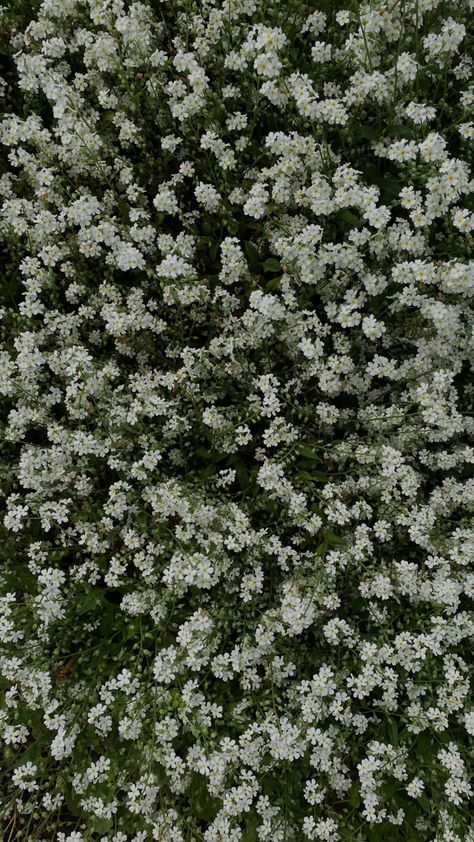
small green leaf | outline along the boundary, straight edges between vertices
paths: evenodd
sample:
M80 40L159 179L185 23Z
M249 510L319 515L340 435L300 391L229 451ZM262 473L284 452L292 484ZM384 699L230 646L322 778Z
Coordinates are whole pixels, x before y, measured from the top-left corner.
M281 278L279 277L275 277L265 282L264 287L265 291L268 292L274 291L280 289L281 285Z
M21 766L30 761L35 764L37 760L41 757L42 749L44 747L49 747L49 743L46 737L37 740L31 745L26 750L18 759L15 764L16 767Z
M398 746L399 742L398 725L395 719L394 720L391 716L388 720L388 734L391 742L393 746Z
M257 248L252 242L248 241L244 243L244 251L248 261L251 270L257 271L259 264L259 256Z
M249 479L246 467L242 460L239 459L234 462L237 477L240 487L243 490L247 489L249 485Z
M404 138L411 139L415 138L415 131L413 127L408 125L398 124L390 124L384 128L384 135L388 137L400 137Z
M281 272L281 265L279 261L275 258L267 258L263 264L263 268L264 272Z
M76 613L81 616L95 609L99 605L101 600L99 595L96 593L89 593L82 599L80 603L78 608L76 609Z
M171 691L172 703L172 708L177 709L183 706L183 702L182 697L180 692L177 688L173 688Z
M316 452L308 445L301 443L296 446L296 449L299 454L309 459L320 461L320 457L317 452Z
M239 228L239 224L234 220L229 220L227 223L227 228L230 234L234 236L238 233Z
M427 813L431 813L431 803L428 797L424 792L422 795L417 798L419 799L417 799L422 807Z
M112 830L113 826L113 818L108 819L104 818L100 818L94 817L92 820L92 824L93 828L96 833L106 833L111 830Z
M201 471L201 475L203 479L207 479L213 476L216 472L216 467L213 463Z
M348 228L359 228L363 226L363 221L354 213L346 208L340 212L339 217L344 227Z
M358 783L353 783L349 792L349 803L351 807L356 808L360 805L361 801L360 794L360 788Z

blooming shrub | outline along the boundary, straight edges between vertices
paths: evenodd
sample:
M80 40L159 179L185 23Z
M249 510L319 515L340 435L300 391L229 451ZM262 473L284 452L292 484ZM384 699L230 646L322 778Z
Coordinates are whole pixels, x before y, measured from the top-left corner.
M2 394L1 734L3 741L2 840L23 842L158 842L472 841L474 703L472 685L474 511L474 306L472 139L472 0L403 0L315 4L307 0L47 0L29 5L16 0L2 11L3 120L0 229L3 253L0 389Z

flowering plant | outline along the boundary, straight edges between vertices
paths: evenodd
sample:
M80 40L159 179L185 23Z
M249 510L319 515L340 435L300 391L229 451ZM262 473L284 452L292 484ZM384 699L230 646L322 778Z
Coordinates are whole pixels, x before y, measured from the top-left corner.
M314 4L308 0L48 0L28 6L15 0L3 10L0 227L3 255L0 387L2 398L2 567L0 577L0 734L4 744L0 820L4 842L305 842L474 842L471 818L474 706L472 682L474 511L474 334L472 48L472 0L403 0Z

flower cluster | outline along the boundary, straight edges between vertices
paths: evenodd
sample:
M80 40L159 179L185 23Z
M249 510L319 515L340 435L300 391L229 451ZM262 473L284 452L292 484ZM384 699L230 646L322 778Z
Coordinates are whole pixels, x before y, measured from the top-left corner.
M7 43L0 126L0 236L5 263L0 305L0 392L2 399L0 637L1 838L13 842L378 842L474 842L471 820L474 717L472 662L474 575L474 269L472 0L416 0L313 4L307 0L44 0L28 5L15 0L0 11Z

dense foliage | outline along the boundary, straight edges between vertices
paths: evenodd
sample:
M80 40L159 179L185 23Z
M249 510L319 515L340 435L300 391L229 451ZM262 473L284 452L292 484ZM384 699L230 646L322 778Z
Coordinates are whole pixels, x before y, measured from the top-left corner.
M2 10L1 241L3 260L0 367L2 518L0 596L1 839L7 842L336 842L472 842L473 779L474 418L473 107L472 0L374 0L368 3L301 0L49 0L30 4L16 0Z

